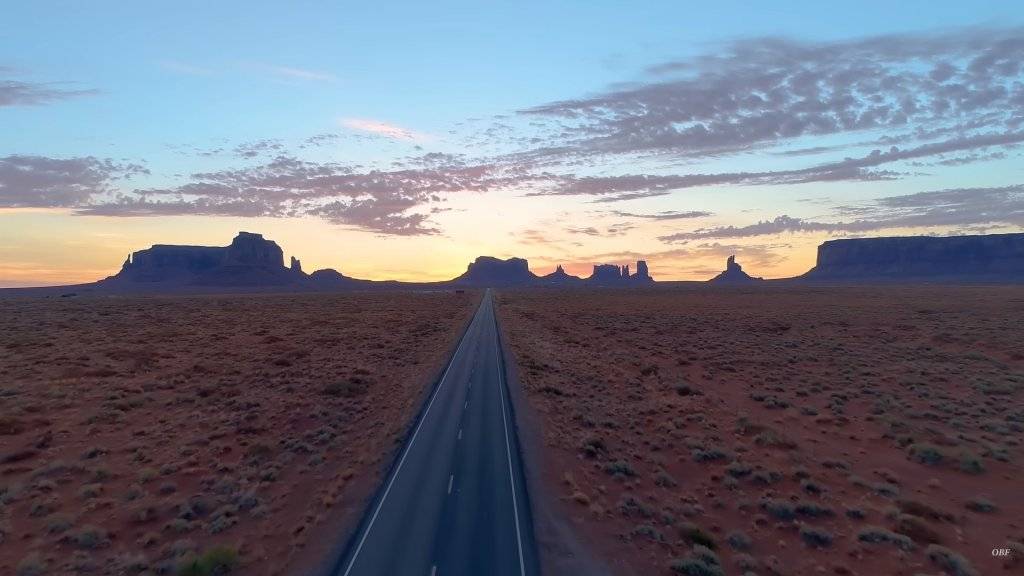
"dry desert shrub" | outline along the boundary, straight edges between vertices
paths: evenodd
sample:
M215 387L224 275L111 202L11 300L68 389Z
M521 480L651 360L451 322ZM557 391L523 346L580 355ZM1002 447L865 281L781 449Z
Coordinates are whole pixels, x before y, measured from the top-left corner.
M190 573L215 574L227 566L221 549L231 548L237 572L254 575L292 572L329 523L332 535L339 519L327 502L357 502L368 493L480 296L440 292L231 296L27 298L0 298L0 574L99 571L174 574L182 562L192 561Z
M1024 502L1016 492L1024 427L1024 289L1017 287L711 288L657 286L647 290L541 290L501 292L497 302L531 410L536 412L555 477L572 476L573 485L551 487L562 499L587 502L573 513L587 539L614 566L641 573L718 574L736 568L757 573L852 573L910 573L930 563L935 570L956 570L956 559L927 548L957 542L961 555L983 574L1002 570L1003 561L987 554L993 543L1020 538L1013 519L1024 517ZM692 546L716 544L717 561L688 552ZM685 527L698 525L709 539L695 542ZM676 530L663 529L658 515L673 517ZM641 536L650 526L664 541Z

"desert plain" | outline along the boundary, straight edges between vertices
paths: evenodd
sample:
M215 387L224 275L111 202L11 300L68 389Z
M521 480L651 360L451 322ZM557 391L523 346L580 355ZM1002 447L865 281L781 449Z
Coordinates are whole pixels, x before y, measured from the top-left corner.
M714 576L722 574L953 575L1020 573L1024 568L1024 294L1024 287L800 287L712 288L704 286L639 290L530 290L501 292L497 305L530 407L541 430L545 482L592 553L601 557L616 574ZM1008 556L993 556L993 549L1008 550Z
M232 567L234 573L261 575L304 573L312 560L326 558L363 511L419 407L479 300L479 293L435 292L220 296L0 298L0 574L213 574Z
M538 427L543 486L590 552L617 574L948 575L1014 574L1024 557L1023 439L1024 432L1024 287L712 287L660 286L643 289L501 290L497 296L498 313L531 417L518 420ZM306 574L358 520L479 300L479 293L446 292L144 297L0 298L0 574L212 574L229 565L235 574Z

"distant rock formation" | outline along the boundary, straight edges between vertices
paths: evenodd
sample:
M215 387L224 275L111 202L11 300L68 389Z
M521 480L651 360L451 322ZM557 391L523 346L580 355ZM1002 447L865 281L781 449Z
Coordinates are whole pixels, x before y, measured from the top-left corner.
M101 282L114 285L137 284L162 284L170 286L277 286L302 282L306 277L300 270L285 268L283 260L283 251L275 242L264 239L260 234L240 232L227 247L159 245L130 254L119 273Z
M834 240L824 242L818 248L816 265L799 279L809 281L848 282L869 281L1024 281L1024 233L1009 234L973 235L945 237L892 237Z
M709 282L721 284L745 284L761 282L763 279L759 277L753 277L743 271L742 266L735 261L735 255L730 255L727 259L726 270L714 277Z
M637 260L637 267L636 272L633 277L638 281L643 282L654 282L653 278L650 276L647 264L645 260Z
M622 280L622 271L619 266L611 264L595 264L591 276L587 279L592 282L617 283Z
M190 279L215 268L223 263L227 247L219 247L164 245L156 244L150 248L132 253L124 263L121 270L114 278L138 282L164 282Z
M595 264L593 270L592 275L586 280L589 282L604 285L635 284L650 283L655 280L650 276L646 261L638 260L635 274L630 273L629 265L618 266L613 264Z
M239 232L230 245L227 247L222 265L231 266L244 266L263 267L271 269L279 269L284 268L283 251L274 241L265 240L261 234L245 232Z
M332 288L350 286L362 281L348 277L333 269L328 268L314 271L309 276L310 281L319 287L328 288Z
M446 289L458 287L574 285L587 286L635 286L653 283L646 261L638 260L632 273L628 265L596 264L590 277L585 279L567 274L561 266L541 278L530 272L527 261L520 258L499 259L482 255L469 265L465 273L450 281L414 283L354 279L332 269L319 270L308 275L303 272L300 260L293 255L286 268L281 247L257 233L240 232L228 246L220 247L158 244L129 254L118 273L96 283L76 285L81 291L128 293L136 292L265 291L375 289ZM819 245L816 266L805 274L789 281L845 283L862 282L961 282L1024 283L1024 233L942 237L897 237L831 240ZM717 283L747 283L764 281L746 274L733 256L728 257L726 270L710 281ZM32 293L49 293L66 287L44 287L20 289Z
M469 265L465 273L451 281L453 284L484 287L542 285L624 285L653 283L645 261L637 261L636 273L630 274L628 265L601 264L595 265L593 274L588 278L584 279L568 274L560 264L553 273L538 277L530 271L526 259L514 258L503 260L482 255Z
M566 273L561 265L558 265L555 271L549 274L540 277L540 281L546 284L559 285L572 285L582 283L583 279Z
M469 264L465 273L452 280L454 284L473 286L491 286L524 285L537 281L538 277L529 271L527 260L520 258L511 258L504 260L488 256L479 256L473 263Z
M520 258L502 259L486 256L476 258L462 275L449 281L416 283L363 280L349 277L333 269L317 270L310 274L303 273L301 261L293 255L286 266L280 245L255 233L239 232L229 245L221 247L159 244L130 254L117 274L88 286L92 290L127 293L134 292L159 293L163 292L240 291L326 291L356 289L397 289L402 288L445 289L453 287L479 287L605 285L643 284L652 282L646 262L638 260L635 273L631 273L628 265L596 265L592 278L584 279L566 273L560 264L552 274L539 277L530 271L527 260Z

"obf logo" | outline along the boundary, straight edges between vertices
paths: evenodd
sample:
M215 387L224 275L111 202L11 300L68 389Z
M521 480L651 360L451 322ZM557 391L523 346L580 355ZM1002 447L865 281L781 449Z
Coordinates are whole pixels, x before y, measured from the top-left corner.
M1010 548L993 548L992 551L992 556L999 557L1006 557L1010 556Z

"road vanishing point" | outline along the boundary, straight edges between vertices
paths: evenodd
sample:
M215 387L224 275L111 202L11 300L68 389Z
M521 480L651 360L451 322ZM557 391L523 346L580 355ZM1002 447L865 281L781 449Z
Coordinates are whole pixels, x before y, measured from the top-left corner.
M491 290L487 290L440 380L433 391L391 471L371 505L332 576L419 575L428 576L531 576L539 573L531 519L499 339Z

